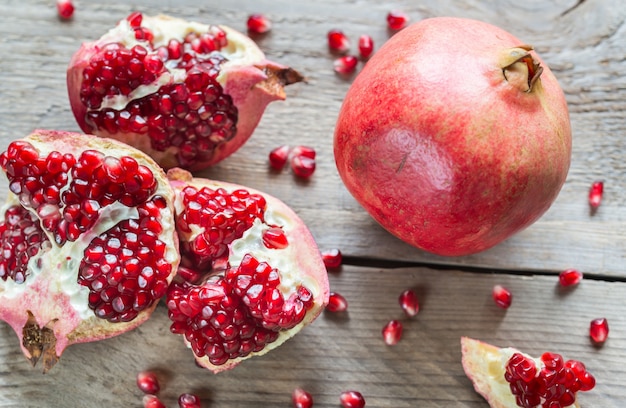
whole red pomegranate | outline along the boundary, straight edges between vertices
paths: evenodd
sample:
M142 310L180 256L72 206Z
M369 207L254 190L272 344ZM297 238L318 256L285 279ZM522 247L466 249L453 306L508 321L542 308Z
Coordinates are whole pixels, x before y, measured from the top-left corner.
M571 132L567 106L563 93L551 71L530 46L500 28L478 21L459 18L438 17L420 21L395 34L368 62L350 87L340 112L335 131L334 150L338 171L347 188L364 208L386 229L404 241L429 252L449 256L472 254L492 247L536 221L552 204L566 179L571 157Z
M44 372L52 368L68 345L102 339L130 330L145 321L165 294L179 264L178 241L174 226L173 207L174 194L164 173L154 161L142 152L113 140L71 133L40 130L23 139L12 142L0 156L0 166L7 176L9 185L8 200L0 209L0 320L6 321L16 332L25 355L34 366L41 359Z
M277 347L315 319L329 302L329 282L321 254L311 234L301 219L285 204L276 198L253 189L228 183L192 177L186 170L172 169L167 173L176 192L175 206L176 226L180 241L181 264L177 278L168 290L167 301L172 332L182 335L194 354L198 364L215 372L230 369L248 357L263 354Z
M267 60L262 52L250 38L226 26L206 25L161 15L152 18L135 11L96 41L83 44L71 59L67 74L67 83L71 107L79 125L84 132L118 139L136 147L151 155L163 168L182 167L191 170L198 170L216 163L233 153L246 142L257 125L267 105L274 100L285 98L283 86L303 79L296 71Z

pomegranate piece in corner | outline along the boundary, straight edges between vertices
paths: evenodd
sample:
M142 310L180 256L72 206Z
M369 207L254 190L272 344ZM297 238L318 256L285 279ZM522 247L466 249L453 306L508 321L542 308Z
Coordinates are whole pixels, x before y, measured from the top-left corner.
M304 79L292 69L267 60L264 54L249 37L226 26L200 24L162 15L153 17L134 12L98 40L83 44L71 59L67 73L67 83L71 107L78 123L84 132L113 138L129 143L149 154L164 168L180 167L195 171L217 163L233 153L246 142L257 125L267 105L274 100L285 99L284 86Z
M532 357L513 348L501 348L463 336L461 340L462 354L462 364L466 374L471 381L476 391L486 399L491 408L509 408L518 406L525 408L545 407L580 408L577 399L577 391L590 391L595 385L595 379L580 361L570 360L565 361L560 354L546 352L539 358Z
M174 194L162 169L145 154L118 141L71 133L39 130L25 138L12 142L0 156L0 166L7 176L9 189L7 202L2 206L0 221L0 243L2 250L0 261L0 319L5 321L17 332L24 355L35 365L41 359L44 372L52 368L65 348L71 344L98 340L120 334L137 326L148 319L161 297L165 295L179 262L178 242L174 226L173 203Z
M285 204L270 195L245 187L227 183L192 177L190 173L181 169L171 169L167 174L176 192L175 208L176 226L180 241L181 269L166 295L172 333L181 334L193 353L198 364L216 373L232 368L247 358L265 353L277 347L315 319L328 304L329 286L326 270L319 250L311 234L301 219Z

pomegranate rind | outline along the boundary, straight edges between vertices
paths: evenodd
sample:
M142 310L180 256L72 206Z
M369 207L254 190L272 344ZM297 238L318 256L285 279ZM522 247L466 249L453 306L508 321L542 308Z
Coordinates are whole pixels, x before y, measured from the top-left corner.
M467 337L461 337L462 365L465 373L472 383L476 392L485 398L491 408L514 408L518 407L509 386L504 377L505 369L508 361L513 354L520 353L526 357L533 359L538 366L541 364L539 360L514 348L499 348L493 345ZM577 401L566 408L581 408Z
M281 226L289 243L289 258L285 261L289 263L292 273L290 281L293 288L301 284L311 291L313 298L313 304L308 310L303 320L291 329L279 331L279 335L276 341L266 344L264 349L245 356L229 360L224 365L215 365L210 362L208 357L195 358L197 363L214 373L222 372L233 368L248 358L262 355L278 347L316 319L322 312L328 304L330 291L328 277L321 253L312 234L302 220L291 208L278 198L255 189L232 183L192 177L191 173L179 168L169 170L167 174L174 189L179 192L187 186L191 185L199 189L206 187L213 189L222 188L229 192L243 188L253 194L263 195L267 203L266 216L271 213L275 220L284 220ZM273 261L264 258L263 252L251 247L247 252L262 262L267 261L271 266ZM178 199L174 207L179 210L182 203ZM236 240L229 246L232 254ZM259 247L263 246L259 236ZM189 342L184 338L185 343L189 346ZM184 234L179 239L184 240ZM285 271L279 268L284 273Z
M48 268L43 268L37 279L32 282L27 279L18 297L12 290L17 287L11 280L0 281L0 318L11 326L20 340L20 345L25 356L34 366L41 356L44 373L56 363L66 347L72 344L96 341L115 336L136 328L148 319L158 304L158 300L142 311L132 321L112 323L98 317L92 312L87 318L84 311L80 313L73 304L76 293L83 293L84 300L89 289L76 283L77 275L67 278L75 283L75 287L69 295L61 289L62 284L55 274L62 261L48 261ZM118 141L74 133L48 130L36 130L22 140L30 143L43 155L55 151L77 155L86 150L93 149L111 156L128 156L134 158L138 164L148 167L152 172L158 186L153 196L159 195L167 201L168 208L173 208L174 193L168 182L164 171L149 157L140 151ZM172 266L172 271L167 279L169 284L174 277L180 258L178 251L178 239L174 226L173 211L167 210L161 212L160 221L164 231L158 237L168 245L164 257ZM37 347L42 340L35 339L29 346L29 328L39 335L39 330L48 329L43 332L53 333L53 339L43 339L43 355L38 355ZM8 192L7 202L1 208L2 215L10 205L20 204L16 194ZM67 242L63 245L77 245L81 248L86 248L90 242L81 238L74 243ZM88 231L84 235L93 238L99 234ZM36 212L29 208L30 212L36 216Z

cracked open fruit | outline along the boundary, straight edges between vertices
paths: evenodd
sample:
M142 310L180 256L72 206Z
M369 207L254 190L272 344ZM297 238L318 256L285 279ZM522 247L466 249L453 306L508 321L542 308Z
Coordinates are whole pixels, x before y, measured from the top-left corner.
M284 86L304 79L295 70L267 60L264 54L250 38L226 26L200 24L162 15L153 17L134 12L95 42L84 43L71 59L67 73L67 83L71 107L78 123L84 132L117 139L132 145L149 154L164 168L180 167L192 170L198 170L217 163L233 153L247 141L256 127L266 107L270 102L286 98Z
M580 391L590 391L595 385L595 379L586 369L582 362L575 360L564 360L560 354L546 352L539 358L532 357L513 348L501 348L463 336L461 340L462 354L462 364L466 374L474 386L475 390L487 400L491 408L579 408L576 395Z
M162 169L144 153L113 140L71 133L40 130L23 139L12 142L0 156L0 166L7 176L9 189L7 202L2 206L0 218L0 318L11 326L19 338L23 352L33 365L41 359L44 371L49 370L58 360L65 348L71 344L102 339L130 330L145 321L165 294L179 262L178 245L172 208L174 194Z
M329 302L329 283L321 254L311 234L300 218L282 202L267 194L245 187L228 183L192 177L190 173L181 169L171 169L167 174L176 192L175 206L176 226L180 241L181 262L178 276L168 290L167 303L172 332L183 336L185 342L191 349L198 364L214 372L218 372L232 368L246 358L263 354L277 347L315 319Z
M556 198L567 176L571 153L571 133L568 110L564 95L554 75L533 49L506 31L483 22L459 18L438 17L422 20L393 35L372 57L358 74L345 97L335 129L334 150L338 171L347 188L372 217L391 233L413 246L439 255L456 256L476 253L492 247L532 224L548 209Z

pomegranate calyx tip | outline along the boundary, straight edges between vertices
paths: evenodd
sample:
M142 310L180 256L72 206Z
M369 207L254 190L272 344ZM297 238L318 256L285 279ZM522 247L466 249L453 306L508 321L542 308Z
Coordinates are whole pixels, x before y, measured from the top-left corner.
M535 84L539 79L543 71L543 67L534 59L530 53L534 48L530 45L525 44L509 49L507 49L500 61L503 75L506 81L526 93L531 93Z
M41 328L36 319L32 313L28 311L28 318L22 330L22 345L29 355L27 357L33 367L34 367L42 357L43 365L43 374L47 372L58 362L59 358L56 353L56 338L53 330L49 326L55 323L56 319Z

